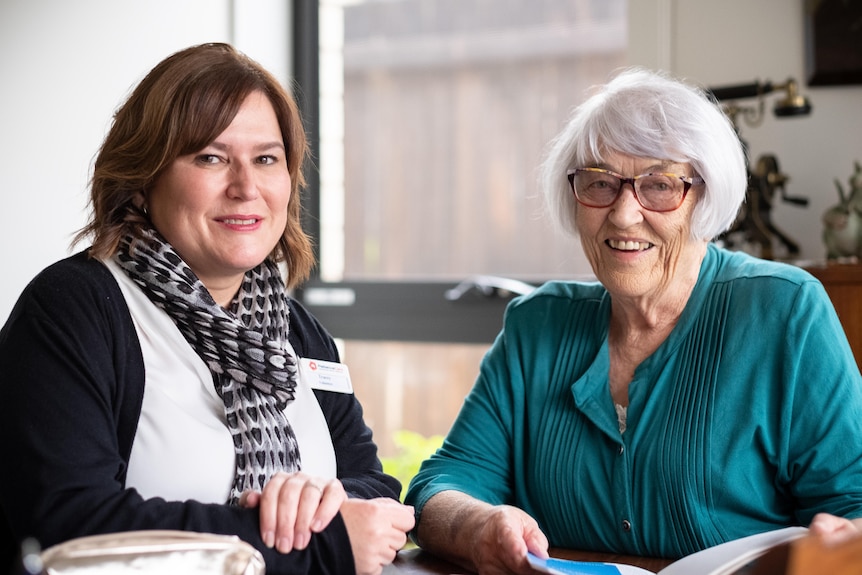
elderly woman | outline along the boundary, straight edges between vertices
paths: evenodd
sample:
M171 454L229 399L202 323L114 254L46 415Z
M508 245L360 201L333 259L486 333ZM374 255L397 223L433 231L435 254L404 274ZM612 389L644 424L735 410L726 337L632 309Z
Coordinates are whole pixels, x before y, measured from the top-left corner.
M301 367L307 360L339 362L336 346L322 326L287 293L279 263L285 266L288 287L305 280L313 263L310 243L300 227L300 192L306 139L295 102L267 71L226 44L207 44L186 49L162 61L143 79L119 111L95 162L91 197L92 217L77 239L92 236L92 247L46 269L26 288L0 334L0 433L6 439L0 481L0 561L10 566L18 542L33 536L46 546L82 535L142 529L174 529L238 535L262 551L269 573L379 573L405 542L414 512L397 502L400 484L382 472L373 440L354 395L316 389Z
M862 517L862 380L839 321L822 286L803 270L724 250L710 242L732 223L746 190L746 164L738 138L724 114L701 91L667 77L642 70L626 70L580 106L552 145L543 168L543 184L551 210L564 227L577 235L599 283L552 282L513 302L506 312L503 330L483 360L480 375L440 450L423 464L405 499L417 509L416 539L420 545L482 573L530 572L524 559L528 550L542 556L552 546L676 558L731 539L786 526L812 524L819 532L852 533L856 527L849 519Z

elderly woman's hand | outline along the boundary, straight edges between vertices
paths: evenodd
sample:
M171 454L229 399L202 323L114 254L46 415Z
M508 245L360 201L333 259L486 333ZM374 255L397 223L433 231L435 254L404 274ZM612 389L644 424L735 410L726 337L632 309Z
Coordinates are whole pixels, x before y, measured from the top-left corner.
M320 532L329 524L347 498L341 482L336 479L324 480L300 472L290 473L281 472L274 475L265 486L262 492L247 491L242 494L239 505L249 508L259 507L261 537L267 546L276 548L279 552L287 553L294 549L304 549L309 543L312 533Z
M530 567L527 557L528 551L542 558L548 558L548 540L536 521L522 509L508 505L493 505L456 490L444 490L433 495L423 506L417 534L420 546L482 575L515 574L531 575L536 572Z
M506 505L498 505L489 509L472 541L472 561L480 575L517 574L534 573L526 558L528 551L547 559L548 540L534 519L525 512L515 507Z
M862 520L850 520L826 513L818 513L813 519L809 527L811 534L820 536L826 541L830 543L837 543L853 537L862 535Z
M413 528L415 521L413 507L403 505L394 500L386 498L377 498L372 500L349 499L342 504L341 513L349 536L355 563L357 575L379 575L384 567L393 561L398 551L406 543L408 531Z

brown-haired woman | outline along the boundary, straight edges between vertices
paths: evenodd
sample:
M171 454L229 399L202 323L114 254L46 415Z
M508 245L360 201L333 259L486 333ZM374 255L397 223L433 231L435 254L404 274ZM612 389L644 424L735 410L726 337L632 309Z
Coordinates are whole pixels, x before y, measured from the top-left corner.
M83 535L139 529L177 529L238 535L263 552L269 573L379 573L404 543L413 522L412 508L398 504L399 482L384 474L358 402L352 394L316 389L302 366L309 361L338 363L338 352L328 332L285 291L305 279L314 263L310 243L300 224L300 193L306 141L296 104L282 86L258 64L226 44L207 44L180 51L158 64L139 84L117 114L97 158L91 188L92 218L75 239L93 238L91 247L42 271L24 291L0 334L0 434L14 438L5 451L6 471L0 478L0 543L10 563L19 542L33 536L46 546Z

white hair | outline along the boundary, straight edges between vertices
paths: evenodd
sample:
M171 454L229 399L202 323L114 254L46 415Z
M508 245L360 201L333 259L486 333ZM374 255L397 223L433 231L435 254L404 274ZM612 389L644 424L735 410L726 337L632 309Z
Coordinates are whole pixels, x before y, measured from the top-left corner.
M563 229L577 236L576 211L579 207L567 179L566 170L604 161L603 155L614 152L637 157L661 159L691 164L696 174L705 180L704 192L698 195L691 222L692 236L698 239L711 240L731 226L744 199L747 185L747 166L744 151L732 124L717 104L702 90L671 78L665 74L637 68L629 68L619 73L596 93L575 109L565 127L551 142L541 169L541 181L546 207Z

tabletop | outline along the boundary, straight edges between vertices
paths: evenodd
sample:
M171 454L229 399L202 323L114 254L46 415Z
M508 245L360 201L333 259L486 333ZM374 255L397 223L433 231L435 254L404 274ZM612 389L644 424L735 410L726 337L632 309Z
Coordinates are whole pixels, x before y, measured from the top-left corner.
M471 573L465 569L420 549L414 548L400 551L395 561L383 570L384 575L412 575L427 574L464 575ZM658 572L673 561L659 558L640 557L616 554L553 548L549 553L553 557L581 561L591 561L634 565L653 572Z

